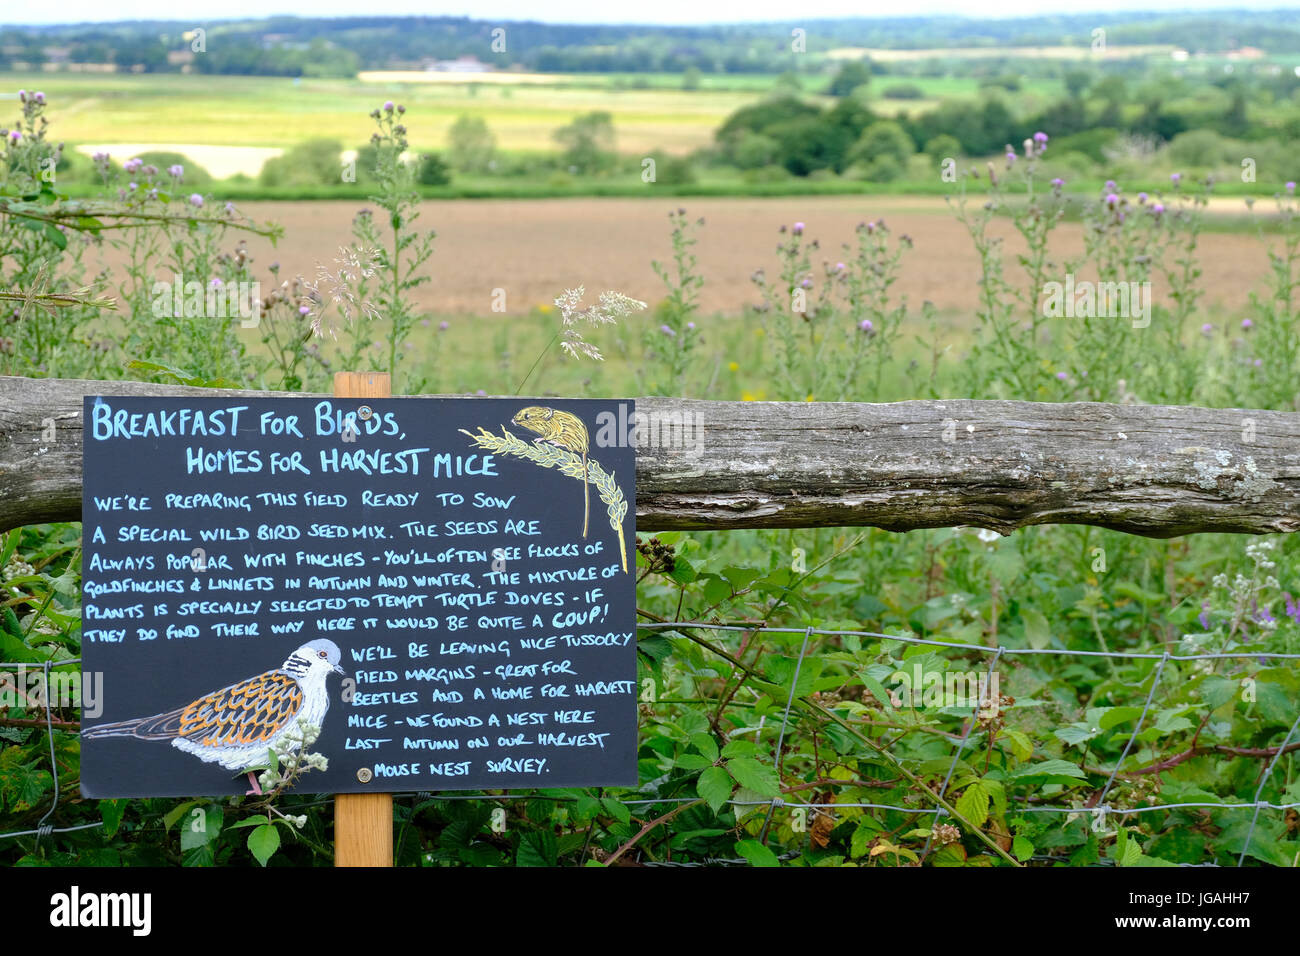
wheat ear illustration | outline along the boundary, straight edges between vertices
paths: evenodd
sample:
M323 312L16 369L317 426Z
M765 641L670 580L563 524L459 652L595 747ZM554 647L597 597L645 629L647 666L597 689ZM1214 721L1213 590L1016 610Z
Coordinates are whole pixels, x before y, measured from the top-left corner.
M617 534L623 571L628 572L626 548L622 525L628 509L628 504L613 475L605 471L598 462L590 458L586 459L586 470L581 456L556 446L526 442L503 427L500 437L480 426L477 434L460 428L474 443L476 447L496 454L513 456L525 459L545 468L557 468L564 475L581 480L586 476L597 489L601 499L606 505L611 527Z

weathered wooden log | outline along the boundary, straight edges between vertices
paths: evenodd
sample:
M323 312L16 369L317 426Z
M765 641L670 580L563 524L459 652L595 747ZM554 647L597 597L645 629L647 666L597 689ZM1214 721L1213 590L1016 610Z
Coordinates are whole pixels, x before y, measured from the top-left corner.
M1004 532L1034 524L1089 524L1157 538L1200 532L1289 532L1300 530L1300 413L1087 403L1059 404L980 400L911 401L891 404L723 402L638 398L636 510L639 530L844 526L874 526L894 531L968 524ZM0 377L0 529L80 517L82 485L82 399L84 395L151 396L213 395L213 390L141 383ZM262 395L266 393L225 391L219 395Z

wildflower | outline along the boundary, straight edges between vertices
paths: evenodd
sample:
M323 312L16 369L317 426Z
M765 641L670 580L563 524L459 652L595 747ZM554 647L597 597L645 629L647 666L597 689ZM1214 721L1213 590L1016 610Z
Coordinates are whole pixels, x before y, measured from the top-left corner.
M391 101L386 101L383 106L384 111L390 113L394 112L394 103Z
M1055 376L1059 381L1064 381L1068 378L1068 374L1064 371L1058 371Z
M977 536L980 541L987 543L991 543L998 540L1000 536L998 532L988 529L979 529L977 532Z
M15 144L19 142L22 136L21 132L17 130L12 130L9 135L11 140Z
M1258 368L1262 366L1262 360L1257 358L1253 362L1254 367Z
M1298 624L1300 624L1300 606L1289 592L1284 592L1286 607L1286 614L1290 617Z
M1152 212L1157 215L1162 214L1165 210L1164 204L1156 202L1152 207Z
M1285 185L1285 189L1288 194L1294 194L1296 187L1296 183L1293 181L1288 181Z
M729 371L733 372L737 372L739 369L739 364L734 361L728 363L728 367Z
M1144 192L1139 192L1137 199L1140 204L1142 204L1146 202L1148 198L1148 194Z
M696 325L693 321L686 324L686 329L692 331L696 330Z
M660 326L659 330L664 334L670 337L675 337L676 333L670 326L665 324Z
M1065 184L1065 180L1059 177L1051 179L1051 184L1054 189L1058 191L1062 189Z
M1008 168L1016 162L1017 156L1013 150L1008 149L1005 155L1005 157Z
M863 319L858 325L858 327L862 332L870 334L873 330L874 326L870 319Z
M1253 326L1253 321L1248 318L1242 320L1241 325L1242 330L1250 330Z
M126 162L123 167L125 172L134 176L143 164L143 160L137 157L134 157Z
M1174 173L1170 175L1170 181L1176 186L1180 183L1181 177L1181 173Z
M197 208L201 208L204 202L203 197L199 194L195 193L190 195L189 200L190 204Z
M441 321L439 324L439 331L447 331L449 328L449 323L446 321Z
M219 289L223 285L221 278L214 278L210 280L210 287L214 289Z
M1201 614L1198 616L1198 620L1203 630L1209 631L1211 627L1209 619L1209 611L1210 607L1209 602L1203 602L1201 606L1202 608Z
M303 305L299 307L298 311L300 315L305 316L311 312L310 307L306 305Z
M45 104L45 94L40 91L36 91L33 96L34 101L38 104Z
M844 262L838 262L835 267L835 272L842 272L846 268Z
M399 104L396 106L396 110L399 115L404 114L405 110L404 105Z
M1116 182L1113 180L1109 180L1105 182L1104 187L1108 193L1112 193L1117 192L1118 188Z
M792 229L794 235L801 235L805 228L805 224L802 222L795 222Z
M1040 150L1044 148L1049 139L1048 135L1042 131L1038 131L1033 135L1033 140Z
M1210 323L1204 323L1201 328L1202 333L1207 336L1211 335L1213 331L1213 325Z
M480 397L488 395L484 389L478 389L475 394Z
M26 93L25 89L21 89L18 91L18 95L20 102L26 102Z
M807 277L802 280L801 284L800 284L802 288L807 289L812 287L812 279Z
M184 172L183 165L179 164L174 164L167 169L170 176L177 180L183 179Z
M1105 201L1108 206L1114 206L1118 204L1119 198L1117 194L1111 191L1106 197Z

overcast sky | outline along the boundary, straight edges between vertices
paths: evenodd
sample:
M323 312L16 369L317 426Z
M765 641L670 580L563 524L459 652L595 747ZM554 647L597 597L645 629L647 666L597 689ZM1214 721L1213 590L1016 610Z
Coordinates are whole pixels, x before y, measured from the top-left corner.
M1203 0L1087 0L1048 10L1040 0L914 0L903 5L862 0L798 0L656 0L618 4L585 0L481 0L374 0L362 5L353 0L171 0L163 5L154 0L58 0L54 4L0 2L0 23L20 24L96 22L136 19L195 20L253 18L276 14L307 16L448 15L487 20L538 20L557 23L625 23L690 24L753 21L782 21L838 17L956 14L974 18L1142 10L1269 9L1296 6L1274 2Z

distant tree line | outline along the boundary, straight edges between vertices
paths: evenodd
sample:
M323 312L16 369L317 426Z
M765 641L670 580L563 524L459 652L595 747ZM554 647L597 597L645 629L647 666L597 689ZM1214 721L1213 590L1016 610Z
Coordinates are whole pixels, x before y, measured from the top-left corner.
M0 70L18 62L36 64L54 61L109 63L156 72L183 68L167 54L187 49L181 34L199 25L207 31L207 49L189 65L200 72L278 75L346 75L359 69L408 67L429 60L472 56L496 66L552 72L775 73L807 66L832 48L859 46L912 49L951 46L997 47L1013 54L1017 46L1070 44L1086 48L1099 25L1111 44L1166 43L1197 51L1220 52L1238 46L1255 46L1267 52L1288 53L1300 48L1300 11L1237 11L1196 17L1129 13L1104 23L1097 15L1051 16L998 20L925 18L849 19L694 27L553 24L477 20L461 17L270 18L202 23L155 21L0 29ZM793 29L803 29L806 54L792 50Z

